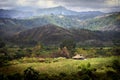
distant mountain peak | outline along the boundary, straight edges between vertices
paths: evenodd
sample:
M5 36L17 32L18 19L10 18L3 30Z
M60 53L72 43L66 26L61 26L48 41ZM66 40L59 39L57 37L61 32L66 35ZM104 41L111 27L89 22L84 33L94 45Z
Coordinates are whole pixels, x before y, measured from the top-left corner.
M49 9L52 10L67 10L65 7L61 6L55 6L57 7L45 8L49 10Z
M56 6L58 7L54 7L54 8L63 9L67 9L65 7L61 6Z
M84 16L82 17L87 16L95 15L95 16L103 14L103 13L96 11L97 12L93 11L89 12L91 11L85 12L78 12L70 10L62 6L55 6L57 7L45 8L41 8L37 9L25 7L26 8L22 7L24 8L18 8L10 10L2 10L1 8L0 13L0 17L5 18L11 18L24 19L34 17L42 16L47 15L52 15L50 14L57 15L64 15L67 16L65 15L74 16L82 16L80 17Z

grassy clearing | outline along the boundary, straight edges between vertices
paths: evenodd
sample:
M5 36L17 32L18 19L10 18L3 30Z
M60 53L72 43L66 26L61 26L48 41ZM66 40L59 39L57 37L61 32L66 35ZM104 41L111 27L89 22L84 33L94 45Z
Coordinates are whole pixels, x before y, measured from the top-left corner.
M80 70L81 66L84 66L88 64L89 63L90 63L92 68L96 68L97 70L97 72L104 72L108 70L113 70L109 68L107 68L104 66L110 65L113 60L115 59L119 59L120 57L106 57L104 58L90 58L86 60L75 60L71 59L57 58L51 59L53 58L47 58L46 57L45 62L39 62L40 58L23 58L18 60L14 60L9 62L10 65L6 66L0 68L0 72L4 74L10 74L19 73L23 74L23 72L26 68L31 67L38 71L39 72L44 74L45 73L49 74L50 75L55 75L53 74L57 75L62 72L69 74L73 73L77 73Z

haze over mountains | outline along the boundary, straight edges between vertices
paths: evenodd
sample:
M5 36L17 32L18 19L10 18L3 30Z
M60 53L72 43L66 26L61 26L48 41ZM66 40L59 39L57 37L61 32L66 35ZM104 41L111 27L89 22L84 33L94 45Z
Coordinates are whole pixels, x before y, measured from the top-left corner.
M36 17L46 15L62 15L71 16L69 15L74 16L72 15L76 16L75 15L83 17L83 16L87 16L91 17L89 16L94 17L100 15L104 14L103 13L99 11L95 11L83 12L77 12L69 10L64 7L60 6L56 7L50 8L45 8L37 9L30 11L32 10L27 10L29 11L22 9L24 10L20 9L16 9L8 10L1 9L0 12L0 17L3 18L13 18L22 19Z
M113 13L105 13L98 11L78 12L72 11L60 6L57 7L50 8L38 9L33 11L27 10L29 11L19 10L7 10L1 9L0 12L0 36L1 38L7 40L5 41L11 42L16 44L23 43L31 44L35 42L40 42L46 45L55 45L53 44L59 45L61 41L65 40L66 39L71 39L75 40L78 44L83 45L89 45L87 44L94 45L112 45L114 40L120 40L120 35L119 37L120 29L120 14L119 12Z

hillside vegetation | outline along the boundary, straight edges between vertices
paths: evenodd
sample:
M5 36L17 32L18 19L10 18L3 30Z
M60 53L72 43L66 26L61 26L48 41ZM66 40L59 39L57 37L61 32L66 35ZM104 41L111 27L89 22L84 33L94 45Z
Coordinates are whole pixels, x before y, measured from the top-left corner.
M120 31L120 25L119 27L120 23L119 24L120 20L120 13L115 13L111 14L105 14L107 15L97 17L93 19L89 19L85 21L83 22L85 23L82 23L84 29L94 30L105 31Z

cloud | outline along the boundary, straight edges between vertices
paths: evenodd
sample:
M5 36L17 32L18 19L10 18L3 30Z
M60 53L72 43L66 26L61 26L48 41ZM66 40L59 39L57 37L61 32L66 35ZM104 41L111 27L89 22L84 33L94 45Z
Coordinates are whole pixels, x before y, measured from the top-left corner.
M55 4L55 1L51 0L39 0L36 2L36 6L40 7L41 8L45 8L58 6L60 4Z
M61 2L59 3L64 4L64 6L68 7L70 9L78 11L83 11L87 10L85 11L89 10L93 11L97 10L100 11L105 11L105 12L109 11L107 12L112 11L120 11L119 8L120 10L120 0L73 0L75 1L71 0L61 0Z
M116 0L117 1L113 0L73 0L75 1L71 0L61 0L62 3L68 6L77 7L90 8L103 8L117 6L115 5L119 2Z
M58 6L63 6L69 9L78 11L97 10L101 10L106 11L106 10L110 11L119 10L120 6L119 3L120 5L120 0L0 0L0 8L8 8L21 7L25 6L28 7L43 8L53 7Z

